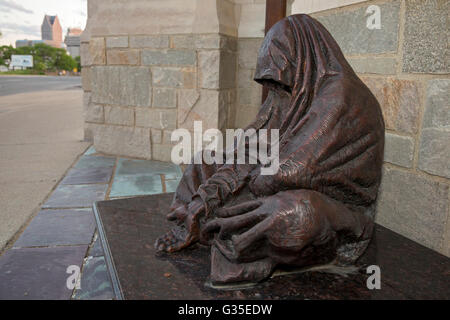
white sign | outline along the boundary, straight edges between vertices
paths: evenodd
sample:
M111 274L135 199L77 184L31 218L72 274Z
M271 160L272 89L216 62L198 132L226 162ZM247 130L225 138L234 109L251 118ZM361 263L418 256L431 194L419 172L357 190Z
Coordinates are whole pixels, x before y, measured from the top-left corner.
M29 55L11 55L11 60L10 67L33 67L33 56Z

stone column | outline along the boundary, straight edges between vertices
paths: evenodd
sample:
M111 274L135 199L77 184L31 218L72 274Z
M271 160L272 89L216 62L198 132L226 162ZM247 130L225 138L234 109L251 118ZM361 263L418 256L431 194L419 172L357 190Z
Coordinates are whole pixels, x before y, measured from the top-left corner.
M85 138L93 141L96 149L100 152L131 157L169 161L172 145L170 141L171 132L178 127L193 131L193 121L203 121L203 129L212 128L224 129L233 125L236 90L238 12L234 2L226 0L171 0L157 1L135 0L130 1L90 0L88 4L88 22L82 37L81 51L85 114Z

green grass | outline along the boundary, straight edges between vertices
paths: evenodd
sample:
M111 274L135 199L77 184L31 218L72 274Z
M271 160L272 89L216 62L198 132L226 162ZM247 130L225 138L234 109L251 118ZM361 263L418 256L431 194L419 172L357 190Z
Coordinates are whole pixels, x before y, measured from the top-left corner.
M40 71L29 69L25 70L11 70L4 72L0 72L0 75L45 75L45 72L41 71Z

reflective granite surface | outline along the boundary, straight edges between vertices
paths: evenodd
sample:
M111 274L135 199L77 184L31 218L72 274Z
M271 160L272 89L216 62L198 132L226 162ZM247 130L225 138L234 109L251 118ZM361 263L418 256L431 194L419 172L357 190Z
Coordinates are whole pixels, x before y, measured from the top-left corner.
M108 267L112 277L118 279L121 289L116 292L116 298L133 299L450 299L450 259L418 244L383 227L377 225L374 237L368 249L358 262L359 271L346 277L328 273L312 272L295 273L274 277L263 283L251 288L236 290L219 290L208 287L210 253L209 248L198 245L178 253L156 255L153 244L158 236L170 228L170 224L164 219L173 195L169 193L131 198L97 202L96 212L97 222L101 221L100 232L104 245L109 247L105 252L112 261ZM366 282L369 276L366 271L368 265L378 265L381 271L381 289L368 290Z
M180 167L174 164L155 161L124 159L123 158L118 160L116 171L110 194L109 193L110 198L119 197L126 197L140 195L146 195L159 194L164 192L168 192L170 191L165 189L173 189L173 184L177 186L182 174Z

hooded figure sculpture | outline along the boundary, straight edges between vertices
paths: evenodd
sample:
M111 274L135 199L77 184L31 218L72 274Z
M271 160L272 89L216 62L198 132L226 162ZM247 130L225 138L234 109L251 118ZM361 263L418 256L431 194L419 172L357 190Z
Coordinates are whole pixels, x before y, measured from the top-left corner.
M256 282L267 279L277 267L308 267L325 264L346 265L354 263L365 250L372 235L376 200L381 177L384 143L384 124L379 104L373 95L352 70L334 39L318 21L306 15L292 15L276 23L267 34L259 52L254 80L269 88L268 96L262 105L256 119L248 128L261 129L279 129L279 171L273 175L260 175L262 164L194 164L187 167L175 194L168 219L177 221L175 228L156 241L158 251L175 252L197 242L211 246L211 280L213 284Z

